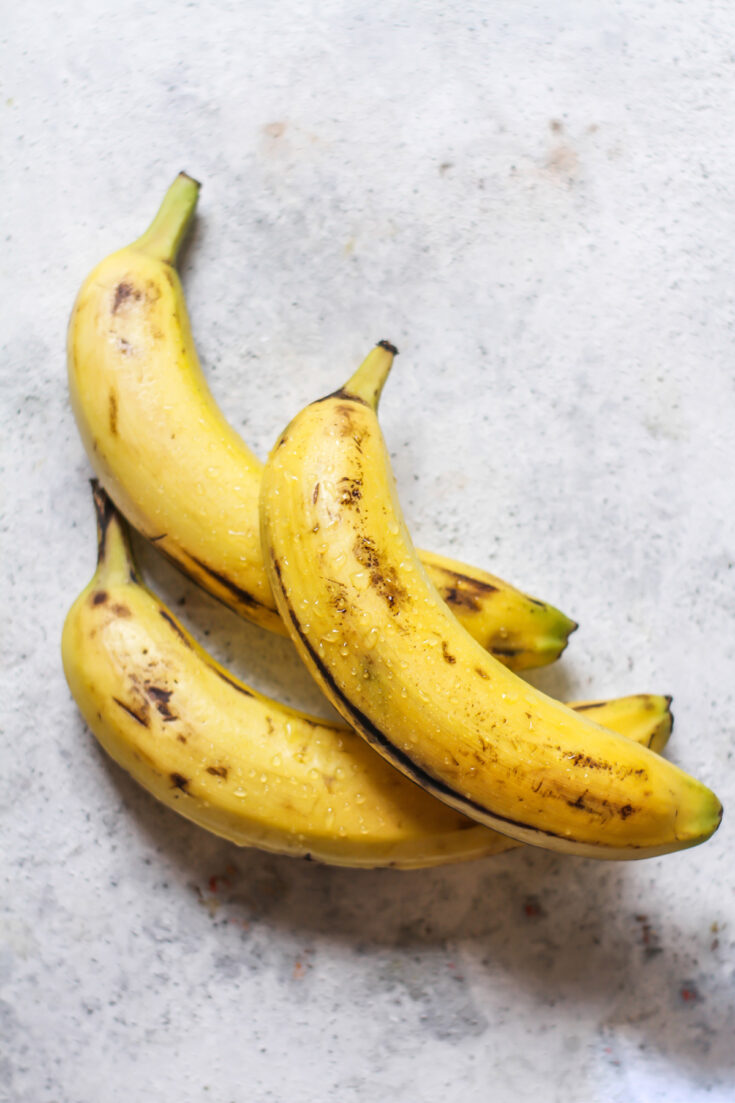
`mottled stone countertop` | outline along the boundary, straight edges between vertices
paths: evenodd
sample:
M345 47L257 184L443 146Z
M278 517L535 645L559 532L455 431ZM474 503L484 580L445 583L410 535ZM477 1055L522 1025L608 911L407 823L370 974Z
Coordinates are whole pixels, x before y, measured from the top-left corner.
M29 0L5 18L0 133L5 216L1 318L3 571L0 958L0 1099L5 1103L281 1103L434 1103L729 1103L735 1096L735 910L733 873L735 589L733 266L735 251L735 9L726 3L451 2L195 3L89 0L59 7ZM81 721L62 676L58 644L65 611L92 572L95 545L86 460L68 405L64 330L78 284L97 260L139 234L179 168L203 181L199 215L181 266L203 366L227 417L262 456L295 410L339 384L377 338L391 338L402 350L383 400L383 423L415 541L486 566L567 611L581 623L562 662L532 680L557 696L598 697L648 690L673 694L676 725L668 754L717 790L727 810L721 830L706 846L657 860L607 864L524 849L461 867L423 872L350 872L242 850L206 834L158 804L108 760ZM140 549L147 577L218 657L258 687L316 711L323 707L287 640L267 637L197 592L151 550Z

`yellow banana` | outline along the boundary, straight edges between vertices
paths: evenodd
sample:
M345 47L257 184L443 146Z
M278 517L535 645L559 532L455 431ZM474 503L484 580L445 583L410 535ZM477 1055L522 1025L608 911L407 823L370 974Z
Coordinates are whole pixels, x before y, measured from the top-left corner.
M68 332L68 360L71 400L80 432L97 477L130 522L200 585L242 615L271 630L283 632L259 547L258 499L262 465L218 410L199 366L180 280L173 264L195 208L199 185L185 174L178 175L151 226L136 242L104 259L85 280L73 309ZM466 629L510 667L519 670L552 662L563 650L576 624L553 607L528 596L488 573L430 553L422 553L435 585Z
M270 454L261 483L261 539L278 608L307 667L341 715L395 766L457 810L518 840L561 851L602 858L646 857L694 845L709 837L719 824L722 806L709 789L651 751L610 732L531 687L478 646L442 603L413 547L400 510L388 455L376 417L377 403L396 349L381 341L343 388L304 409L286 428Z
M234 678L196 643L171 612L142 584L133 561L124 521L99 487L95 492L98 521L98 564L94 577L72 606L65 623L62 640L63 670L84 718L106 751L154 796L193 821L233 842L343 865L417 867L470 859L506 850L517 844L440 803L391 767L350 730L300 713L264 697ZM671 726L669 698L638 696L583 706L598 718L644 742L664 741Z

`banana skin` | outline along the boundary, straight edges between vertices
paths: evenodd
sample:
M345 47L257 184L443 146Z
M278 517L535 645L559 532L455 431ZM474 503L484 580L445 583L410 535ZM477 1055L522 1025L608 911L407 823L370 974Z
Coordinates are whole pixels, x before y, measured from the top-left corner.
M182 287L174 264L195 209L200 185L182 172L173 183L149 229L135 243L107 257L88 275L76 299L68 329L68 375L72 406L84 445L97 477L128 520L195 581L241 615L275 632L286 633L277 611L260 548L258 502L262 464L224 418L215 403L199 365ZM432 553L422 553L436 587L469 632L512 669L519 670L549 663L561 655L576 624L554 607L528 596L491 574Z
M261 538L278 607L306 666L343 718L399 769L449 805L515 839L561 852L599 858L644 858L700 844L718 828L722 811L718 798L700 782L646 748L631 743L531 687L477 645L441 601L414 548L401 512L389 459L376 416L377 403L396 351L389 343L381 341L343 388L305 408L285 429L270 454L261 484Z
M94 487L98 527L98 563L93 578L69 610L62 634L62 656L67 682L85 720L107 753L157 799L202 827L237 844L344 866L414 868L468 860L502 852L518 844L440 803L391 767L351 730L305 715L261 695L235 678L202 649L171 612L143 584L133 559L126 524L102 489ZM611 701L581 702L578 707L641 743L663 746L671 729L670 697L638 695Z

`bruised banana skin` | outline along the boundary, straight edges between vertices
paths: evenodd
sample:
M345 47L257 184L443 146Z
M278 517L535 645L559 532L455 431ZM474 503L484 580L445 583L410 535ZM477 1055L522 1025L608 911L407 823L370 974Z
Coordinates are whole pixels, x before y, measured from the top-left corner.
M642 858L692 846L708 838L720 823L721 804L710 790L677 767L539 692L505 668L464 631L441 601L415 551L400 510L388 455L376 417L377 402L396 350L382 341L343 388L304 409L286 428L270 454L261 485L261 537L278 606L304 662L341 716L400 770L453 807L511 837L557 851L599 858Z
M181 173L169 190L152 225L136 242L104 259L85 280L73 308L68 333L68 369L72 405L87 454L100 481L128 520L203 588L243 616L275 632L286 633L277 611L260 549L258 503L262 464L227 422L216 405L199 366L182 287L173 263L196 206L199 184ZM425 561L434 581L457 617L482 645L515 670L544 665L559 657L576 625L560 611L527 595L484 571L427 552Z
M101 489L96 489L100 557L94 577L72 606L64 626L62 650L66 678L83 716L105 750L144 787L166 805L205 828L236 843L346 866L413 868L467 860L501 852L518 844L447 807L404 778L349 729L310 717L265 698L237 680L201 648L167 608L142 584L132 559L125 524ZM641 695L584 705L603 723L608 722L643 742L664 741L671 728L670 698Z

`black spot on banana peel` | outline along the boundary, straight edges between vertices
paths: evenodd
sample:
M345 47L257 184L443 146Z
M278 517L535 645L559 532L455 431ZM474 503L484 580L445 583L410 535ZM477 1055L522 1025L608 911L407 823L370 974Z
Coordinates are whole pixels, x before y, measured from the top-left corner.
M161 551L201 586L243 616L273 631L284 632L269 586L258 535L258 496L262 466L217 408L198 363L181 285L173 265L196 206L199 185L184 174L174 181L149 229L135 242L104 259L86 279L75 302L69 329L69 385L75 416L92 465L137 529L160 540ZM538 607L535 601L498 580L499 595L482 586L486 573L428 553L425 565L437 582L447 586L445 597L463 623L486 648L501 644L504 662L518 670L546 664L561 655L574 624L552 607ZM342 427L359 452L362 445L351 413ZM398 595L387 585L385 599L394 604ZM512 640L504 640L499 634L499 627L511 629ZM346 394L342 406L351 409L356 399ZM197 460L204 453L210 458L205 468ZM478 582L473 592L466 578ZM280 442L288 447L288 431ZM183 515L194 522L182 526ZM156 480L142 473L157 472ZM360 504L351 492L354 509Z
M113 701L125 712L135 720L139 724L144 727L147 727L149 723L148 718L146 713L137 711L116 697L113 697Z
M613 734L534 689L494 660L459 626L425 576L400 512L388 456L374 411L392 360L389 351L377 347L346 385L330 398L314 403L290 422L287 445L271 454L263 476L261 492L261 533L277 604L304 661L339 713L396 767L451 806L513 838L563 852L613 859L653 856L700 843L711 835L720 822L721 806L711 790L647 749ZM340 488L360 479L359 511L342 501ZM348 404L352 434L341 434ZM362 655L370 655L370 678L364 676ZM315 483L321 487L317 502L312 501ZM332 597L341 594L341 613Z

